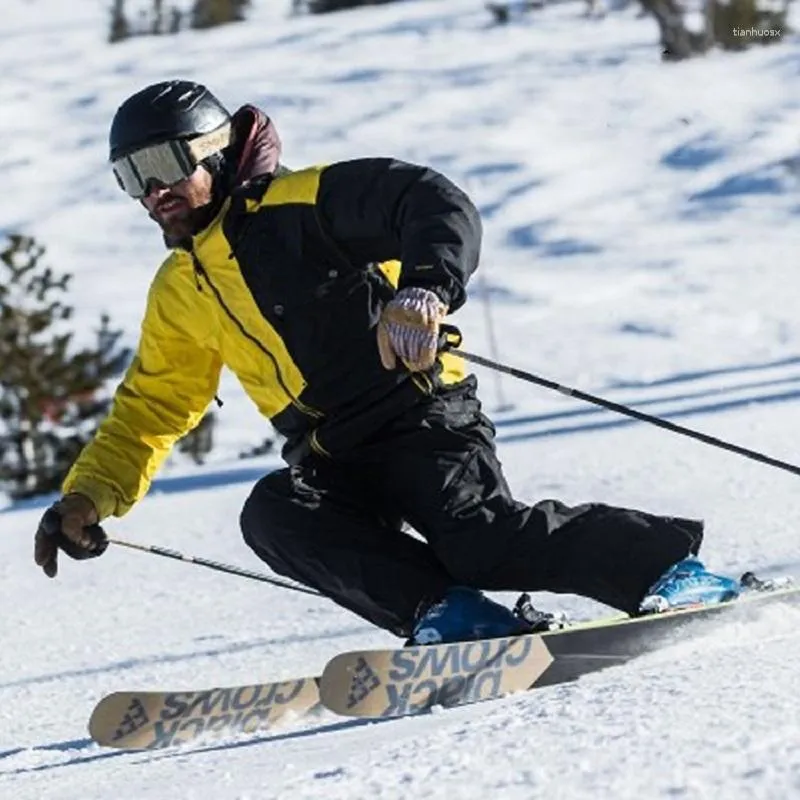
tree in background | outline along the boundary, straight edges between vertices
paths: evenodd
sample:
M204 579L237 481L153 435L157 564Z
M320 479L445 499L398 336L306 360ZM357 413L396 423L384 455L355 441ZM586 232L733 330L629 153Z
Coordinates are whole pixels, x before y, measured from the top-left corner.
M194 0L191 10L182 11L174 5L163 0L151 0L149 8L140 5L138 17L134 22L126 12L125 0L112 0L108 42L115 43L135 36L164 35L177 33L188 24L197 30L245 20L245 11L250 7L250 0Z
M697 30L691 30L687 27L685 19L687 8L677 0L641 0L643 8L656 19L659 27L663 59L672 61L681 60L704 53L715 47L730 51L743 50L755 44L772 44L780 42L789 29L787 23L788 0L777 0L777 5L769 0L704 0L698 10L702 21Z
M380 5L396 1L394 0L294 0L293 9L295 13L304 5L306 10L310 13L315 14L320 14L358 7L374 5Z
M111 20L108 40L110 44L127 39L131 36L131 32L124 8L124 0L114 0L111 10Z
M660 34L660 43L663 59L670 61L680 60L707 52L714 44L708 17L714 0L704 0L705 10L705 23L699 31L693 31L686 27L684 9L678 0L640 0L643 9L656 20Z
M178 451L187 455L198 465L205 464L205 457L214 447L213 435L217 420L215 414L209 410L204 416L196 427L180 440L178 444Z
M182 12L173 6L165 8L162 0L153 0L153 10L150 21L150 28L149 33L152 35L173 34L179 32L182 24L183 16Z
M245 17L245 12L250 5L250 0L195 0L191 15L191 27L197 29L203 29L234 22L243 21Z
M266 437L260 444L246 450L242 451L238 454L239 459L247 459L254 458L271 453L275 449L276 443L275 439L271 437Z
M122 331L110 329L108 316L101 316L95 347L78 349L72 346L73 333L66 327L74 309L63 300L71 277L67 274L57 277L51 269L40 264L46 249L31 238L12 234L0 256L0 418L0 490L17 499L57 490L71 463L92 435L108 408L109 399L101 396L105 381L121 372L130 358L130 351L117 345Z
M660 44L664 60L675 61L703 54L715 47L730 51L743 50L755 44L773 44L781 41L789 31L787 20L789 0L640 0L643 11L655 19L660 30ZM545 7L548 0L486 0L485 5L497 24L508 24L514 16ZM691 12L700 20L694 28L687 25L686 18ZM599 11L594 0L587 0L590 13L595 14Z
M771 44L779 42L789 31L787 20L789 5L789 0L779 0L771 5L757 0L729 0L725 2L718 0L707 0L709 7L709 29L715 43L722 48L728 50L742 50L754 44Z

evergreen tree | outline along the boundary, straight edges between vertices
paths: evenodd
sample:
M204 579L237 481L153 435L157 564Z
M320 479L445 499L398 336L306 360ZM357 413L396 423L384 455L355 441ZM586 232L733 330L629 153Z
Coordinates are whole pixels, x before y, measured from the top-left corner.
M57 490L71 463L94 432L99 421L106 413L109 401L99 395L106 380L121 373L131 353L118 345L122 331L110 329L108 316L102 315L95 348L78 349L72 345L73 333L68 326L73 310L64 300L71 277L68 273L57 277L53 270L40 264L46 249L31 238L12 234L0 256L0 490L16 498Z
M209 411L204 416L196 427L180 440L178 444L178 451L189 455L196 464L201 465L205 463L205 457L213 448L213 434L216 423L216 417L213 412Z

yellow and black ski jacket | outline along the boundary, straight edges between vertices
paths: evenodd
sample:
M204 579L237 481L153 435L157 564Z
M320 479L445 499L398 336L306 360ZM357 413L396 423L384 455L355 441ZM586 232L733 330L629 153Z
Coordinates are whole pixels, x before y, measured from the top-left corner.
M137 353L115 395L111 411L71 469L62 490L84 493L93 500L101 517L124 514L148 489L152 477L176 441L198 424L215 394L223 364L234 372L254 404L287 439L283 458L297 464L310 452L328 458L343 456L393 418L464 377L461 358L442 354L429 372L385 371L379 360L375 330L382 308L400 286L421 286L435 290L453 311L464 302L466 281L478 264L481 235L480 215L465 194L437 171L393 160L375 158L340 163L258 179L231 192L214 219L183 248L174 249L159 270L150 289Z

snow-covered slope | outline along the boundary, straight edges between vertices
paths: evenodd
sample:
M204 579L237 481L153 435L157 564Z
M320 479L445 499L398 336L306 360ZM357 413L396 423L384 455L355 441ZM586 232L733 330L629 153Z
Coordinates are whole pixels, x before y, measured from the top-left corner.
M0 28L0 231L32 233L47 245L52 266L73 272L78 323L88 334L101 310L109 310L133 344L148 282L163 253L159 235L141 210L119 192L105 165L107 125L119 101L146 83L174 75L204 81L231 106L255 101L276 119L290 166L382 153L433 164L470 190L485 214L484 262L467 307L456 316L471 349L491 356L486 299L504 361L791 461L797 459L800 392L797 157L800 110L795 90L800 54L798 43L670 66L659 63L656 26L629 8L599 22L582 18L582 5L567 3L496 28L479 1L416 0L323 17L285 19L277 0L258 1L248 23L213 31L105 45L106 3L97 1L5 0ZM800 637L798 612L775 607L747 627L726 624L702 639L685 641L630 666L601 673L566 687L419 718L369 724L326 717L279 733L173 752L118 755L88 742L84 723L98 696L122 687L187 687L307 674L344 647L385 645L394 640L326 602L114 547L95 564L64 563L59 580L49 583L31 563L32 537L40 507L1 513L0 578L4 601L0 637L0 796L12 798L312 798L408 797L788 798L800 793ZM508 477L521 498L591 499L707 518L707 560L725 570L800 571L800 485L795 477L482 371L484 403L495 416ZM225 379L218 452L202 472L172 468L129 516L108 526L116 535L258 568L237 532L238 509L255 477L275 461L239 462L234 454L263 440L268 430L231 379ZM586 616L603 610L580 599L536 597Z

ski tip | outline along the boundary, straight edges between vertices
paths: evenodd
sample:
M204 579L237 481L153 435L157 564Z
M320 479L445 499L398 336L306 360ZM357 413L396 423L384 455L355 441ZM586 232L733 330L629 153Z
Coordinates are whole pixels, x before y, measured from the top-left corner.
M377 706L386 705L382 700L378 700L373 693L381 697L385 694L384 682L395 650L376 650L372 651L353 651L338 654L329 660L324 669L320 678L319 693L320 700L326 708L343 716L371 716Z
M347 714L347 707L342 705L340 700L347 687L352 679L353 669L352 658L347 654L338 654L328 661L320 677L319 689L320 701L329 709L339 713Z
M87 727L90 737L99 744L106 745L113 744L118 746L125 737L125 729L132 726L135 721L133 716L134 710L130 692L117 692L105 696L95 706L90 716Z

